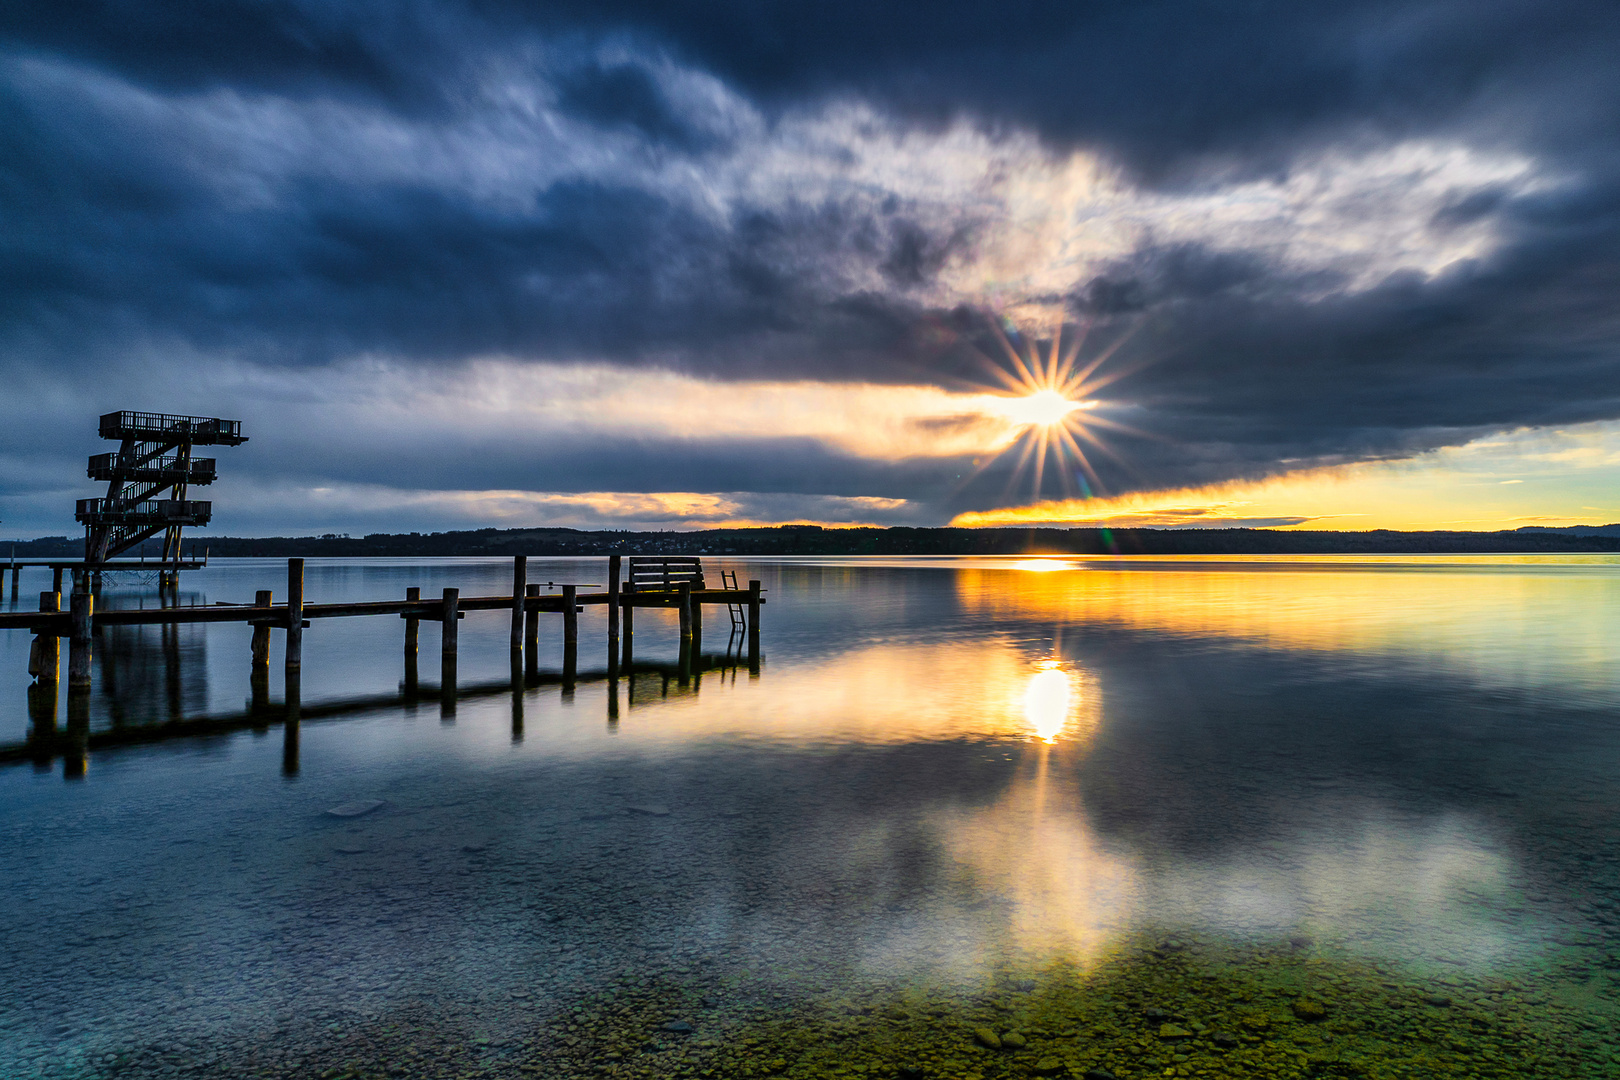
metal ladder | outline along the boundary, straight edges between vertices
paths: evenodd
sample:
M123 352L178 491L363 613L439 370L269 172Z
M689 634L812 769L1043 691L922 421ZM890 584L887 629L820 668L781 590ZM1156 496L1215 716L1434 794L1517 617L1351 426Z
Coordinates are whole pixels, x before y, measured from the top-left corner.
M733 630L741 630L746 628L746 616L742 603L733 601L728 603L728 610ZM730 592L740 591L738 585L737 574L736 570L721 570L722 586Z

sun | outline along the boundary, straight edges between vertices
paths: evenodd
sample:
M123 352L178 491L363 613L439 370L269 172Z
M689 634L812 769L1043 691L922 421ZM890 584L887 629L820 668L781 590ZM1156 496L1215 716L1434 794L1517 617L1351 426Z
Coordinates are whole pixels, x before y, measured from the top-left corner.
M1087 407L1087 403L1072 401L1056 389L1044 389L1023 397L1008 399L1003 406L1004 414L1014 422L1022 425L1048 427L1061 423L1072 413Z
M997 358L980 351L978 358L1003 393L980 398L984 412L1007 421L1018 433L1003 452L983 458L959 484L964 486L999 460L1010 463L1008 494L1026 472L1032 476L1032 495L1038 500L1047 494L1043 483L1050 467L1066 496L1103 494L1106 488L1087 454L1086 446L1130 468L1100 436L1105 429L1137 436L1143 434L1095 411L1106 404L1091 395L1131 373L1140 364L1103 374L1098 371L1130 337L1134 327L1126 327L1104 348L1082 361L1081 351L1090 326L1083 325L1064 342L1064 326L1056 327L1047 350L1037 349L1036 343L1011 326L992 321L1003 355Z

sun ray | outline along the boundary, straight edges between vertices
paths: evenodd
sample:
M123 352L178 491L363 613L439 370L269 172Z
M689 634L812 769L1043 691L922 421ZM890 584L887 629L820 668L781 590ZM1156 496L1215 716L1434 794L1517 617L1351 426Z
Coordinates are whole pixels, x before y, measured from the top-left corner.
M1035 496L1038 500L1041 494L1050 428L1043 426L1038 429L1038 450L1035 458L1033 487Z
M1066 427L1059 430L1059 434L1069 451L1097 489L1099 494L1104 492L1105 486L1093 467L1083 449L1075 439L1073 434ZM1106 447L1102 447L1105 452L1109 452ZM1081 435L1087 434L1081 429Z
M1025 393L1028 389L1027 385L1007 370L1006 366L976 347L973 350L976 359L989 372L1011 393Z
M1170 441L1167 436L1154 433L1129 425L1097 413L1088 413L1087 426L1105 428L1134 437L1157 442L1166 442Z
M1090 384L1087 380L1122 347L1134 335L1140 324L1140 322L1122 334L1113 342L1090 361L1084 368L1070 376L1065 383L1064 392L1069 396L1077 396L1089 393L1121 376L1116 374L1111 379Z
M1026 363L1024 358L1008 338L1006 333L999 324L993 324L993 328L1005 350L1024 386L1030 390L1039 389L1037 377Z
M1003 491L1003 497L1010 496L1019 478L1028 464L1035 449L1035 439L1027 434L1020 442L1020 451L1017 462L1012 470L1008 475Z

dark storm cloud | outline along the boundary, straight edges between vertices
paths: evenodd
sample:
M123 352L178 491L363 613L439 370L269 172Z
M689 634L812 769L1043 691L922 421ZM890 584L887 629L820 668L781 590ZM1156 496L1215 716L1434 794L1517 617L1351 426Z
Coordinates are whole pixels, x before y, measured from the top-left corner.
M995 212L967 204L951 214L870 180L822 189L775 172L792 119L856 102L905 131L938 136L960 120L1000 135L1032 132L1049 154L1094 153L1144 199L1193 201L1249 181L1284 183L1312 155L1354 156L1425 141L1529 161L1532 179L1468 173L1411 227L1436 244L1476 228L1490 233L1477 254L1435 271L1283 256L1273 236L1248 242L1224 224L1189 239L1154 235L1059 287L1072 316L1132 335L1115 362L1142 368L1107 391L1150 438L1110 437L1130 467L1095 459L1111 491L1258 476L1298 465L1400 455L1512 426L1620 417L1620 73L1620 7L1522 2L870 4L341 2L299 3L6 5L0 27L0 365L84 374L140 363L166 348L311 369L368 351L435 363L482 355L676 366L717 376L930 382L956 387L993 340L941 280L988 241ZM964 494L935 477L875 464L822 469L821 491L931 498L944 507L992 505L1005 491L1005 469ZM720 452L676 487L799 489L781 469L750 472ZM716 196L731 174L752 168L774 195ZM583 145L592 163L545 171ZM528 138L539 148L517 161L500 156ZM1359 222L1353 198L1338 208L1346 231ZM626 464L617 486L654 482ZM1387 191L1368 219L1402 204Z
M709 148L715 141L712 134L690 124L644 69L633 64L603 65L598 63L587 65L561 79L559 103L564 110L607 128L624 126L657 143L667 143L684 150L699 151Z

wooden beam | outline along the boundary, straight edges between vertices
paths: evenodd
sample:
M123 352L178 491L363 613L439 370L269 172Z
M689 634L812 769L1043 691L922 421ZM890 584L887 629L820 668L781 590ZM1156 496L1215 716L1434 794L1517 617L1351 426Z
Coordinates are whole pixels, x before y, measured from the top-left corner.
M608 561L609 581L607 586L608 650L609 671L616 671L619 657L620 615L620 591L621 555L611 554Z
M70 599L71 623L68 681L70 692L89 690L92 676L92 621L94 605L93 595L87 591L74 591Z
M562 588L564 637L563 642L564 649L563 658L564 677L563 684L565 691L572 691L577 667L578 621L575 600L577 588L573 585L564 585Z
M288 561L288 599L286 613L285 668L287 672L301 671L301 651L303 625L304 573L304 559L291 557Z
M440 709L441 719L453 718L456 711L456 674L458 645L459 589L447 588L443 590L441 646L441 686Z
M528 604L527 599L539 598L539 584L527 584L526 589L524 643L524 653L527 659L527 671L537 671L538 663L539 610L538 604Z
M443 657L449 659L457 656L458 646L459 588L444 588L441 608L441 623L442 627L441 652Z
M759 671L759 618L760 608L763 602L761 598L761 582L757 580L749 580L748 627L748 660L751 675L757 675Z
M516 555L513 559L513 580L511 600L510 651L516 656L522 656L524 641L524 624L527 589L526 555Z
M268 622L254 623L250 647L253 672L257 672L262 668L268 670L271 647L271 627ZM256 594L254 607L269 610L272 606L272 592L268 590L258 590Z
M39 633L32 651L30 672L39 684L50 683L53 695L60 679L60 638L56 633ZM60 611L61 598L59 593L53 591L40 593L39 608L40 612L55 613Z
M622 607L622 665L628 672L633 662L633 652L635 593L635 586L633 582L625 582L620 595L620 600Z

